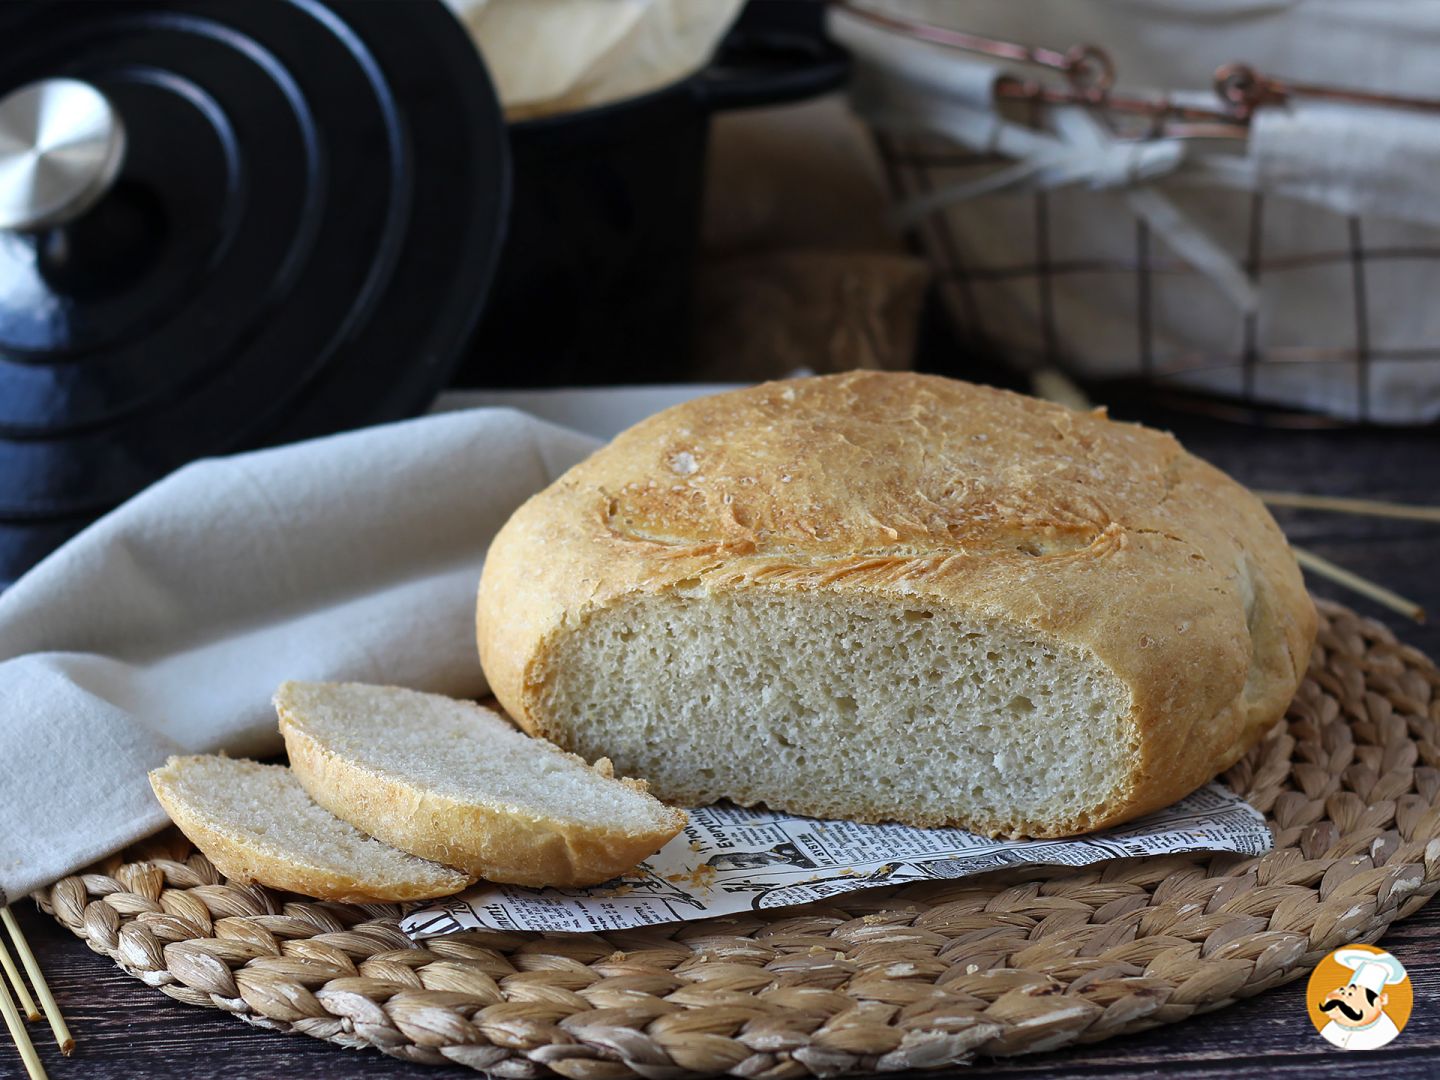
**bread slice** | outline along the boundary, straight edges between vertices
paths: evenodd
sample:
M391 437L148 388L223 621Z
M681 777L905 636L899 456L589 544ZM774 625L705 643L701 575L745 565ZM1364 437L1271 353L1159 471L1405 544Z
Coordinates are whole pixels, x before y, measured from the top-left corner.
M693 806L724 798L807 815L1049 837L1111 826L1171 803L1237 761L1285 711L1306 669L1317 618L1285 539L1258 498L1161 432L958 381L909 373L858 372L757 386L687 402L640 422L521 506L489 546L480 587L476 621L482 665L498 700L522 728L583 756L606 755L665 800Z
M148 774L153 790L170 817L224 875L243 884L253 882L322 899L356 903L419 900L454 894L475 880L458 871L409 855L367 836L318 806L306 793L291 769L213 755L169 758L165 766Z
M292 768L316 802L369 833L404 850L459 868L491 881L534 886L581 886L599 883L628 870L661 847L684 826L686 815L649 797L643 782L615 779L607 759L592 766L545 741L527 737L495 712L469 702L389 686L286 682L274 697Z

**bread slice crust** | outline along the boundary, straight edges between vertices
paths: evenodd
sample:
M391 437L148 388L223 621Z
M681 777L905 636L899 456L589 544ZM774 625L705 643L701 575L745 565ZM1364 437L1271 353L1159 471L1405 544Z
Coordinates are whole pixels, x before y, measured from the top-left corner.
M357 865L348 871L339 865L323 865L306 853L255 836L238 817L227 820L204 802L185 793L182 775L187 767L215 761L209 755L170 758L165 766L148 774L153 791L170 818L223 875L236 882L259 884L320 899L352 903L399 902L426 900L457 893L474 882L474 876L409 857L418 873L387 878L366 872ZM243 784L245 771L281 770L285 767L235 760L235 781Z
M478 789L463 796L437 789L411 776L341 752L307 718L299 691L344 692L345 684L286 684L276 693L275 702L292 769L315 801L341 818L400 849L494 882L539 887L579 887L601 883L632 869L684 828L686 814L649 799L642 782L615 778L607 760L592 766L543 740L529 739L528 753L557 755L592 773L595 784L620 784L652 803L656 822L648 827L633 830L616 821L589 821L538 812L532 807L491 799ZM469 702L447 702L455 707L497 720L501 718ZM417 692L389 687L380 689L403 697ZM427 733L417 727L412 734L423 743ZM403 706L397 706L397 723L404 725Z
M919 805L895 818L915 824L961 826L989 833L1045 837L1103 828L1169 804L1236 762L1284 712L1304 673L1315 634L1315 612L1285 539L1259 500L1224 474L1189 454L1168 434L957 381L914 374L859 372L749 388L681 404L630 429L519 508L491 545L479 590L476 639L491 688L516 722L568 749L605 745L605 715L560 715L549 709L560 644L612 608L681 591L703 598L736 589L862 597L905 607L923 606L1066 643L1094 658L1125 688L1135 747L1128 769L1105 800L1043 814L967 815ZM792 811L871 819L878 776L816 794L799 771L781 785L721 795ZM660 785L654 791L666 800L694 796L697 790Z

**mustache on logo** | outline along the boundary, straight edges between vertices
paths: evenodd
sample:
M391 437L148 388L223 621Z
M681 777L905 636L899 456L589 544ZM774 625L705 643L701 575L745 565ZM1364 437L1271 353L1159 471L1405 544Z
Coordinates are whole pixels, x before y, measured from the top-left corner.
M1352 1021L1358 1021L1362 1019L1363 1014L1340 999L1332 999L1319 1005L1322 1012L1337 1010Z

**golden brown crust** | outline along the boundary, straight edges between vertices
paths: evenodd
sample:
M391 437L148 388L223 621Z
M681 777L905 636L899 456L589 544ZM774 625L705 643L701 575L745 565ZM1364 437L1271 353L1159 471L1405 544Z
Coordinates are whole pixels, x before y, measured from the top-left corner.
M431 791L331 752L307 731L302 719L285 708L279 705L280 726L292 768L311 797L325 809L394 847L494 882L539 887L578 887L600 883L634 868L682 829L687 818L683 811L667 809L665 828L631 834L620 829L530 815L513 806L487 806ZM556 753L555 748L536 742L535 753ZM596 768L600 776L613 776L613 769Z
M404 902L430 899L455 894L473 882L475 878L455 872L449 886L438 887L417 881L378 882L302 864L256 847L242 836L213 826L192 812L191 806L171 788L157 772L150 773L151 788L171 819L220 872L232 881L259 884L320 899L351 903Z
M495 695L523 728L566 745L566 720L544 716L540 702L553 642L592 614L631 597L687 586L703 589L827 590L935 604L980 620L1010 623L1084 648L1108 666L1133 695L1132 720L1139 734L1135 769L1121 796L1102 806L1077 808L1063 820L954 822L985 831L1053 835L1111 825L1168 804L1229 766L1282 714L1300 681L1315 634L1315 612L1283 536L1259 500L1223 473L1190 455L1168 434L953 380L910 374L860 372L760 386L685 403L636 425L519 508L491 545L479 591L477 633L482 662ZM805 792L775 792L764 800L777 807L808 813Z

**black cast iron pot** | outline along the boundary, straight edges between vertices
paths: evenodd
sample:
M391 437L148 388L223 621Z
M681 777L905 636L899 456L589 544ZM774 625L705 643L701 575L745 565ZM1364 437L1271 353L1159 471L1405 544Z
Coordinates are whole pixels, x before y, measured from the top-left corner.
M467 386L588 385L672 380L687 349L692 265L696 251L709 120L716 111L783 103L817 95L841 85L849 68L845 53L825 40L821 28L822 4L807 0L751 0L712 64L695 76L652 93L606 106L509 125L514 186L509 231L486 313L457 382Z

